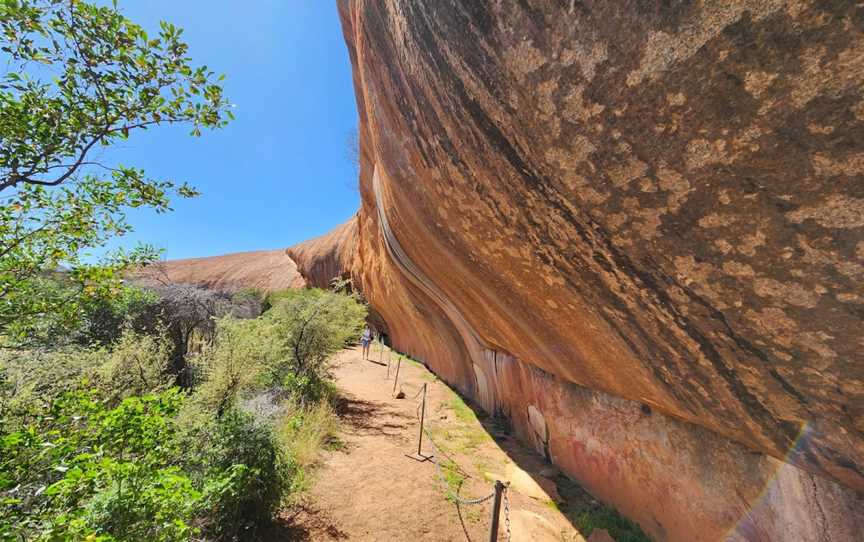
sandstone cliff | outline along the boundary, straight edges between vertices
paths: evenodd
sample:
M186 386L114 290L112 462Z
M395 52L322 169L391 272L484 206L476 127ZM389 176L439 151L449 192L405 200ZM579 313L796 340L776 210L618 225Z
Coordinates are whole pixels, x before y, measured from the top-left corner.
M862 327L864 290L864 8L851 2L743 0L692 3L528 0L477 1L339 0L339 8L352 65L360 118L362 207L353 221L309 247L291 251L309 282L324 285L335 275L351 275L383 320L396 347L417 357L489 412L509 417L517 433L592 491L637 521L657 540L859 540L864 522L864 376Z
M175 284L192 284L202 287L221 291L234 292L251 287L268 293L291 288L303 288L307 283L284 248L276 250L247 252L208 257L163 261L149 266L135 273L133 279L146 285Z

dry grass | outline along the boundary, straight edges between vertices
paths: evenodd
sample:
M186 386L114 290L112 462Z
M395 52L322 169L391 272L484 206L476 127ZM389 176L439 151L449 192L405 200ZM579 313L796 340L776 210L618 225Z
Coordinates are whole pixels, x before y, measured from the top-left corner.
M334 410L328 402L324 401L311 406L304 407L294 406L288 409L288 413L278 431L278 436L280 443L287 454L296 462L297 466L304 470L313 466L318 462L321 450L340 445L337 437L339 426L339 422Z

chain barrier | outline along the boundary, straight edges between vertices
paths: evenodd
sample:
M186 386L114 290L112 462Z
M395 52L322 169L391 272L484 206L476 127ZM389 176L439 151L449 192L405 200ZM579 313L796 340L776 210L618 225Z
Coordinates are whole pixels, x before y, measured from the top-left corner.
M440 480L449 498L458 503L468 505L481 504L493 498L495 494L495 491L485 496L473 499L467 499L460 496L451 490L445 474L439 460L434 462ZM433 449L434 454L436 458L445 457L454 465L454 470L463 474L464 473L450 457L451 456L442 453L440 448L435 442L430 431L427 427L423 427L422 430ZM418 402L418 412L420 407ZM420 418L418 413L418 421Z
M422 392L424 388L424 385L421 385L418 390L416 394L413 396L411 400L414 400L418 398ZM418 406L420 404L419 400L418 402ZM419 414L418 417L419 419Z
M491 499L495 496L495 491L485 496L473 499L467 499L460 496L451 490L449 484L439 461L432 461L435 465L440 480L445 489L448 497L454 501L460 504L470 505L481 504ZM424 428L424 432L434 451L438 458L443 456L443 455L431 436L431 432ZM459 471L458 465L450 459L454 463L455 470Z
M509 492L509 482L506 482L503 492L504 516L505 534L505 538L507 542L511 541L510 513Z
M424 421L420 411L423 405L422 400L418 400L415 414L420 424L421 433L426 435L427 439L431 446L434 458L431 462L434 463L439 480L445 491L447 497L458 505L479 505L491 500L496 496L495 488L490 494L471 499L462 497L451 489L439 458L446 458L452 465L452 469L462 475L468 476L449 455L442 452L441 448L436 443L431 431ZM510 504L509 499L510 482L503 482L501 493L503 504L505 540L511 542ZM411 400L417 400L421 395L426 386L422 384ZM497 500L495 506L497 507Z

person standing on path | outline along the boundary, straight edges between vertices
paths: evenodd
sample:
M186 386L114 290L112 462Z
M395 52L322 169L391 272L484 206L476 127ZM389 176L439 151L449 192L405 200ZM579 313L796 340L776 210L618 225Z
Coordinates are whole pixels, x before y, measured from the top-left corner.
M364 360L368 359L369 352L372 339L372 333L370 329L367 325L364 329L361 336L362 352L363 358Z

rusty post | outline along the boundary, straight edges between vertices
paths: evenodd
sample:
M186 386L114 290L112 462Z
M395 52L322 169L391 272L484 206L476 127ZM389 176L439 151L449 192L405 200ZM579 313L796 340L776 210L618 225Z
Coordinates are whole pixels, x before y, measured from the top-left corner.
M422 389L422 400L420 414L420 421L418 441L418 445L416 454L406 454L406 456L417 461L422 462L430 460L433 456L431 455L427 456L422 454L422 439L424 431L425 417L425 408L427 387L427 383L424 383Z
M397 366L394 381L393 390L393 394L395 394L398 381L399 370L400 370L402 356L400 354L400 356L397 362Z
M500 480L495 480L494 491L495 489L492 512L489 541L492 542L497 542L501 499L504 488L505 487Z
M424 424L425 415L425 411L426 393L427 385L425 382L423 385L422 398L421 409L420 422L420 426L418 438L418 444L417 455L421 457L422 440Z

